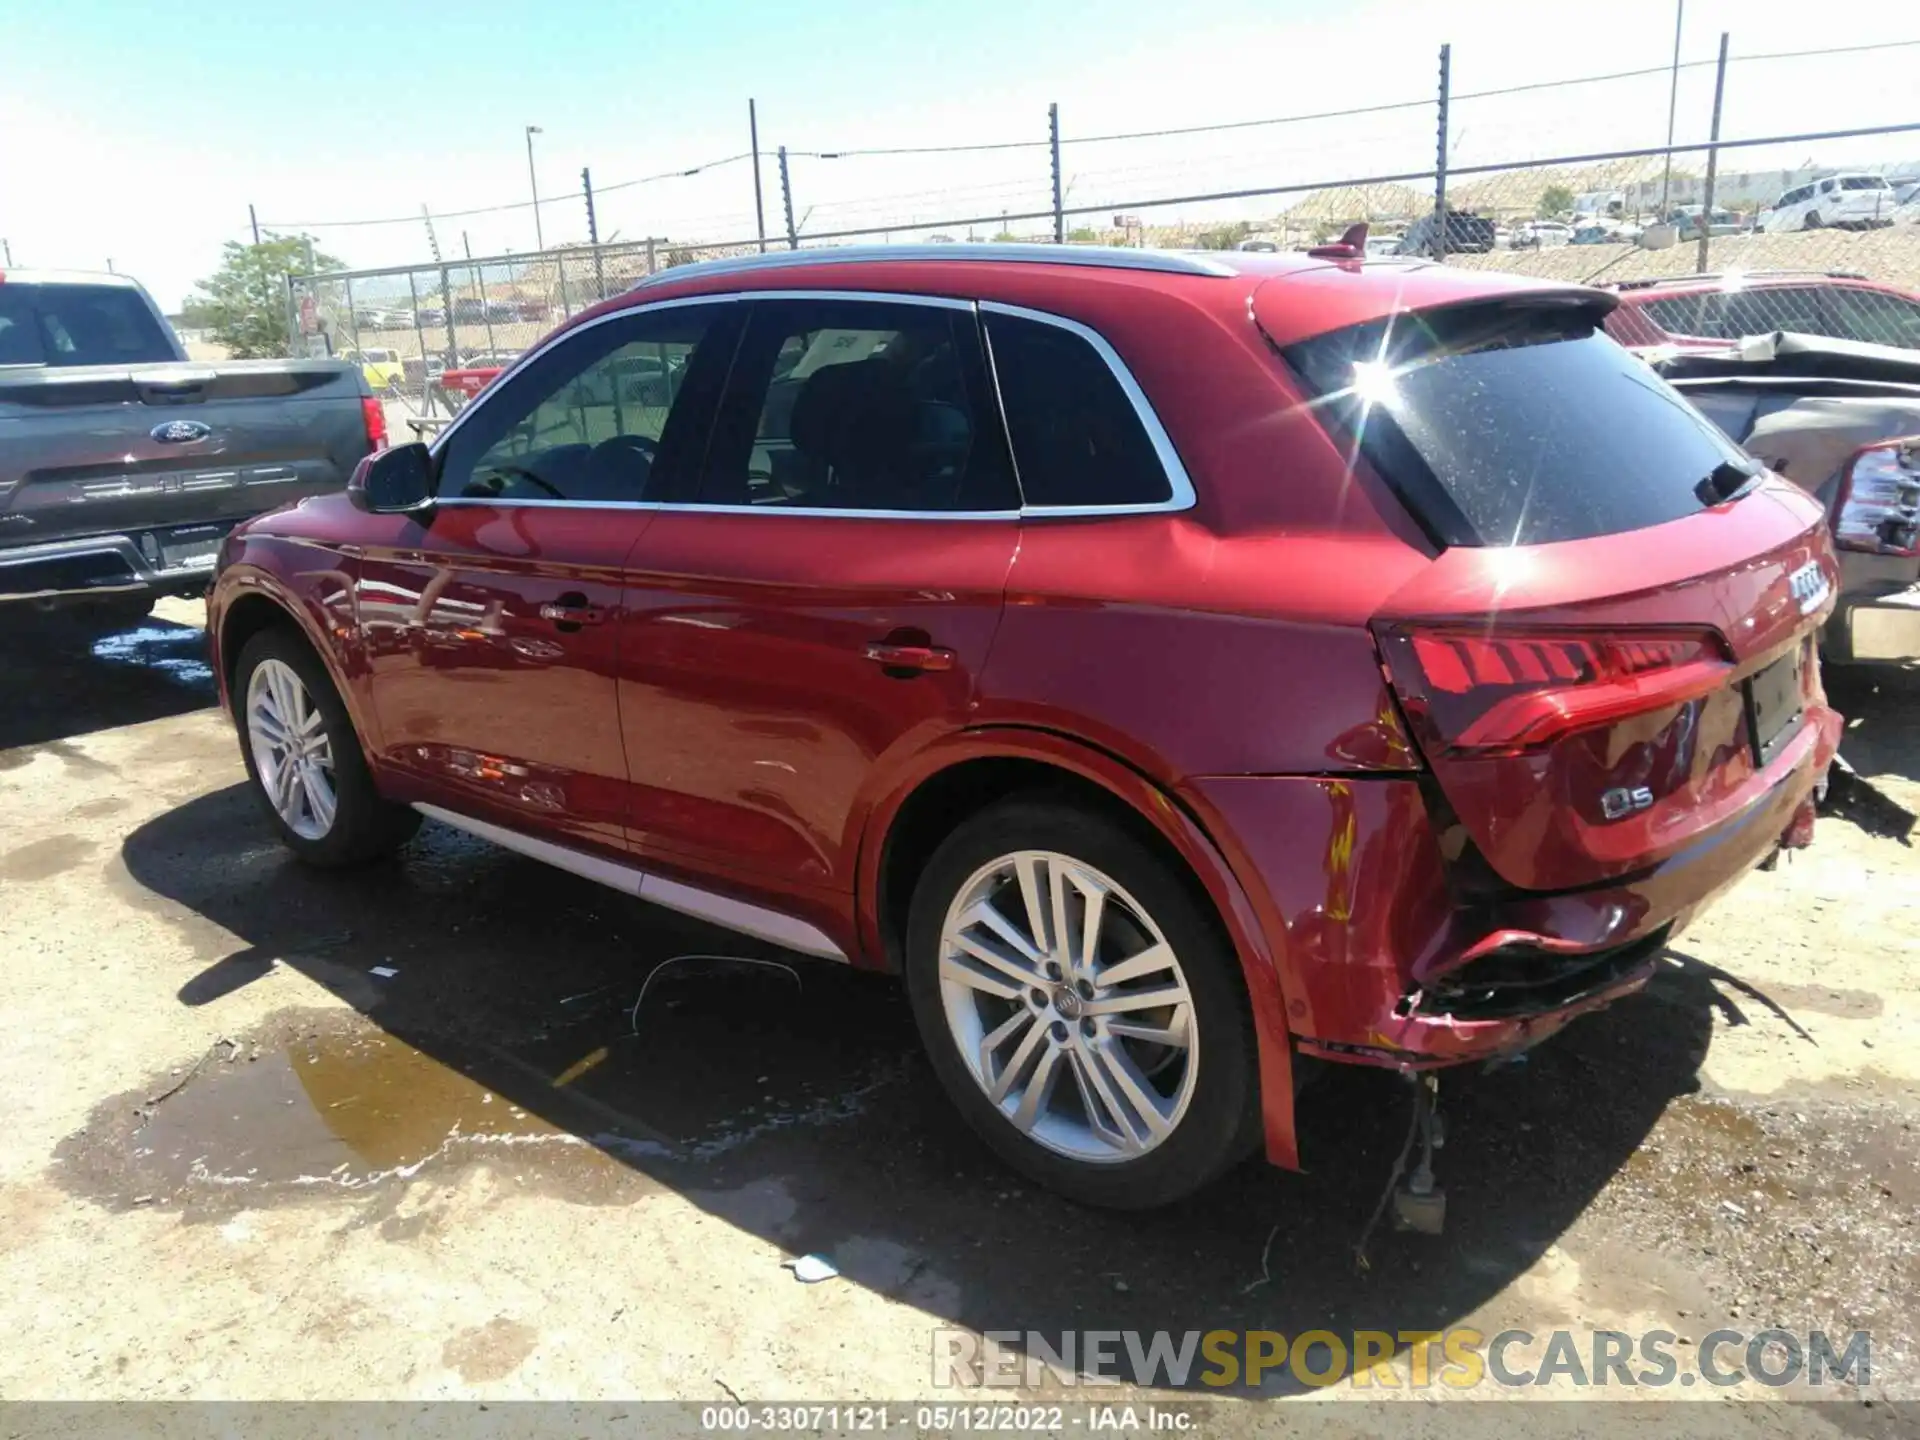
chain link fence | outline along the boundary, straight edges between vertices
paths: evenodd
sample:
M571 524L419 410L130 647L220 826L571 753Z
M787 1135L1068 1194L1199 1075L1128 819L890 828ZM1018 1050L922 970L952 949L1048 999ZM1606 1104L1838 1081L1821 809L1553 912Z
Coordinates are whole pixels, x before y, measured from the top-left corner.
M662 269L756 250L756 244L694 246L651 242L569 247L520 255L290 277L288 302L296 349L308 355L340 357L359 364L374 391L414 415L452 414L495 372L565 320Z
M1730 58L1724 42L1719 57L1614 74L1473 91L1452 84L1444 52L1437 92L1333 113L1108 135L1065 135L1050 123L1048 140L898 150L769 152L779 180L758 227L736 213L694 233L748 238L569 244L541 252L292 277L287 300L296 349L359 360L371 385L410 412L454 411L499 368L566 318L670 266L773 248L868 242L1018 240L1174 248L1296 250L1327 242L1360 221L1371 227L1370 253L1417 252L1455 264L1569 281L1675 290L1644 302L1673 333L1733 337L1776 328L1847 334L1920 347L1920 303L1818 297L1816 286L1681 287L1690 275L1772 272L1857 276L1920 295L1920 157L1920 110L1908 74L1920 41ZM1706 139L1622 147L1653 124ZM756 153L685 171L738 187L743 172L726 168ZM929 188L928 168L1001 165L1006 171L950 169L953 183ZM1815 109L1779 106L1780 95L1833 96ZM604 188L629 203L656 177ZM1305 174L1323 179L1247 185L1247 176ZM1534 159L1547 134L1559 156ZM1835 321L1834 304L1859 311Z

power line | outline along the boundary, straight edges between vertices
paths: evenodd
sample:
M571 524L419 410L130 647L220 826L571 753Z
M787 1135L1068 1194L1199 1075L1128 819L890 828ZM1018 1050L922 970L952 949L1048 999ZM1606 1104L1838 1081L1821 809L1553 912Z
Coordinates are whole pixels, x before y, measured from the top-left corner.
M1432 106L1432 96L1359 107L1266 118L1084 136L1062 136L1061 145L1079 145L1171 137L1362 116ZM789 155L825 159L965 153L1004 150L1047 148L1048 140L1033 140L935 146L857 148L812 151L789 149ZM1452 95L1451 101L1498 97L1547 89L1672 73L1673 65L1660 66L1538 82ZM1918 46L1920 39L1731 57L1731 63L1807 58ZM1681 63L1680 69L1711 68L1717 64L1716 58Z
M597 188L596 195L666 180L690 177L715 168L751 158L749 151L692 166ZM420 218L417 214L404 217L316 222L290 222L262 221L263 227L283 229L351 228L396 224L418 224ZM576 197L570 195L458 210L433 212L436 218L451 219L524 210L539 206L571 203Z
M1430 107L1435 101L1428 97L1344 109L1228 122L1061 138L1062 146L1096 144L1197 135L1387 113ZM788 156L831 160L876 157L978 153L1048 148L1048 139L942 145L804 150L788 148ZM1453 102L1514 95L1581 85L1671 74L1676 66L1662 65L1595 75L1564 78L1462 93L1450 97ZM1753 63L1896 50L1920 46L1918 39L1775 52L1731 57L1731 63ZM753 158L749 151L599 188L599 194L693 176ZM368 219L294 222L262 221L262 226L282 230L339 229L418 224L419 215ZM434 212L438 218L455 219L523 211L537 206L570 203L572 196ZM1679 69L1714 67L1716 59L1681 62Z

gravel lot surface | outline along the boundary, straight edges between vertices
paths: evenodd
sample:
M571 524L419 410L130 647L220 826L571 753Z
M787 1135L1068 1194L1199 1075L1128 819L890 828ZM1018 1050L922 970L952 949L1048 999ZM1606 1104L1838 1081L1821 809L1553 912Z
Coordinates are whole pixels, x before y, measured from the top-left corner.
M1391 1076L1329 1071L1301 1101L1308 1174L1286 1175L1252 1162L1188 1205L1143 1217L1083 1212L1017 1181L968 1136L936 1090L892 982L828 966L660 965L688 953L772 958L772 953L431 824L396 864L344 876L306 872L281 851L246 791L232 727L212 706L197 605L170 601L141 629L90 639L63 626L11 622L0 644L0 1099L0 1398L928 1398L933 1330L1528 1329L1675 1331L1682 1363L1710 1330L1872 1331L1872 1386L1831 1407L1691 1406L1726 1434L1897 1434L1920 1377L1920 856L1841 820L1822 820L1815 847L1749 879L1675 946L1647 992L1577 1024L1519 1065L1444 1079L1446 1235L1377 1234L1363 1275L1350 1254L1405 1133L1407 1094ZM1910 805L1920 805L1920 683L1834 680L1854 766ZM1234 1434L1270 1429L1285 1407L1233 1406L1215 1421ZM832 1257L843 1278L803 1286L781 1263L811 1251ZM1770 1393L1751 1383L1666 1390L1674 1401Z

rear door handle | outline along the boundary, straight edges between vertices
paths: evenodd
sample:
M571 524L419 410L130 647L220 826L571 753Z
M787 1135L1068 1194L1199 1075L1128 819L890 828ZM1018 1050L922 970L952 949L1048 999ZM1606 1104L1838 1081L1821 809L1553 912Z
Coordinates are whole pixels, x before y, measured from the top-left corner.
M555 601L542 604L539 610L540 617L549 621L562 631L574 631L585 625L601 624L607 616L605 610L590 604L584 594L570 593L561 596Z
M886 668L924 672L943 672L952 670L956 657L952 650L937 646L900 644L885 642L870 642L865 646L864 657Z

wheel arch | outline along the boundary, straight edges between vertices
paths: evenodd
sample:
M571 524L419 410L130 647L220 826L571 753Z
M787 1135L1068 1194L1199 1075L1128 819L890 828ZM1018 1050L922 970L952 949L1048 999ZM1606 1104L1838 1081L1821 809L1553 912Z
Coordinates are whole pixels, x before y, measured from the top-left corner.
M957 823L1014 793L1053 790L1116 819L1151 847L1174 862L1237 956L1255 1020L1266 1151L1272 1164L1298 1169L1292 1106L1291 1049L1278 958L1269 944L1240 880L1204 823L1177 795L1110 752L1053 731L1016 726L997 726L959 733L923 751L868 813L861 839L856 876L856 925L861 948L878 965L899 971L908 900L923 862Z
M269 628L286 628L300 637L319 659L350 717L370 765L375 753L369 726L371 720L355 687L350 684L334 648L326 644L320 622L297 597L264 572L253 571L237 576L223 576L208 616L220 694L231 713L233 680L240 655L249 641Z

